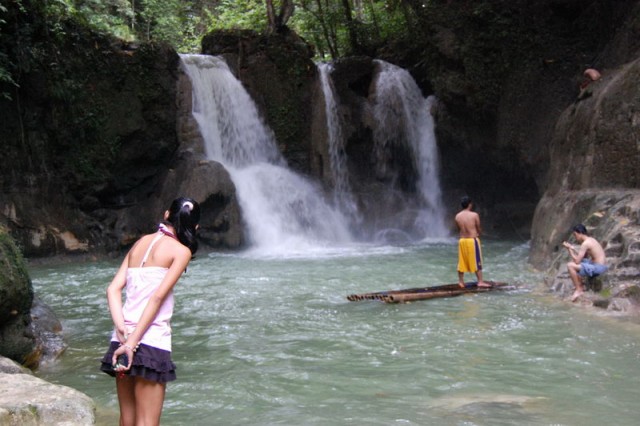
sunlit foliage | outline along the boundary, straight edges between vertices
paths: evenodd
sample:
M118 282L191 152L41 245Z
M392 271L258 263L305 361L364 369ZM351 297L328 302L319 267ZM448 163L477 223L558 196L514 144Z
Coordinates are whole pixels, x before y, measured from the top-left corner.
M112 34L126 41L161 41L171 43L178 51L197 51L201 39L207 32L218 29L249 29L261 32L269 31L267 0L59 0L53 4L63 5L66 13L75 14L96 30ZM365 53L389 38L404 35L410 27L408 20L410 11L401 0L285 0L294 6L293 15L283 23L293 30L315 47L319 57L334 58L351 53ZM270 0L276 12L283 4L283 0Z
M208 13L210 29L250 29L258 31L264 31L267 27L267 18L265 5L263 0L220 0L216 6Z

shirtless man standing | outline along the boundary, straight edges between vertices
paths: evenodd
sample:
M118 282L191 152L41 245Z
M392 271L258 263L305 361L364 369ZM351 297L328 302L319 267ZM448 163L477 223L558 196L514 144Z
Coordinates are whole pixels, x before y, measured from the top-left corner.
M480 219L478 214L472 211L473 205L472 201L469 197L465 196L461 200L461 205L463 210L456 214L455 221L460 233L458 252L459 256L458 263L458 283L460 287L464 288L464 273L467 272L475 273L478 280L477 287L491 287L491 285L483 282L482 273L482 254L480 241L479 237L481 232Z
M567 241L563 242L563 246L567 249L573 261L567 263L567 268L575 288L575 289L570 301L574 302L578 297L584 293L584 287L581 277L594 277L602 274L607 271L606 258L604 250L600 244L592 237L588 236L587 231L584 225L580 224L573 227L573 236L581 244L578 251Z

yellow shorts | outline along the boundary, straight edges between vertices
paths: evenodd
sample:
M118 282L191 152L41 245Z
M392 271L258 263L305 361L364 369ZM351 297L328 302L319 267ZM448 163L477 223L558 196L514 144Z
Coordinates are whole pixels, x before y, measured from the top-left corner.
M479 238L460 238L458 250L459 257L458 266L458 272L469 272L473 273L482 270L482 252Z

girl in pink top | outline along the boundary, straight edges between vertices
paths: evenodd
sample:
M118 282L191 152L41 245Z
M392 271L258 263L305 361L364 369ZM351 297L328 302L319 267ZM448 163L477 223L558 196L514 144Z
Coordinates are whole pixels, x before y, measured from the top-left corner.
M107 297L114 328L110 346L102 361L101 370L115 377L120 409L120 425L126 426L140 424L159 425L167 382L176 379L175 366L171 359L171 331L170 322L174 305L173 288L197 249L196 233L200 216L200 207L193 199L181 197L173 201L156 233L143 236L133 246L125 258L107 290ZM122 290L126 290L126 303L122 304Z

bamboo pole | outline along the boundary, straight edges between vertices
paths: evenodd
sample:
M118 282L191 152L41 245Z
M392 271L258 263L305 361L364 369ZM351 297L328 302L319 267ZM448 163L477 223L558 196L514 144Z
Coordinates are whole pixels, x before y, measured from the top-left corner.
M450 284L421 288L414 288L399 290L395 290L367 293L347 295L349 301L378 300L388 303L404 303L412 301L446 297L455 297L464 294L485 292L499 290L508 290L515 289L515 286L511 286L506 283L501 282L485 281L492 287L478 287L476 283L467 283L464 289L457 284Z

